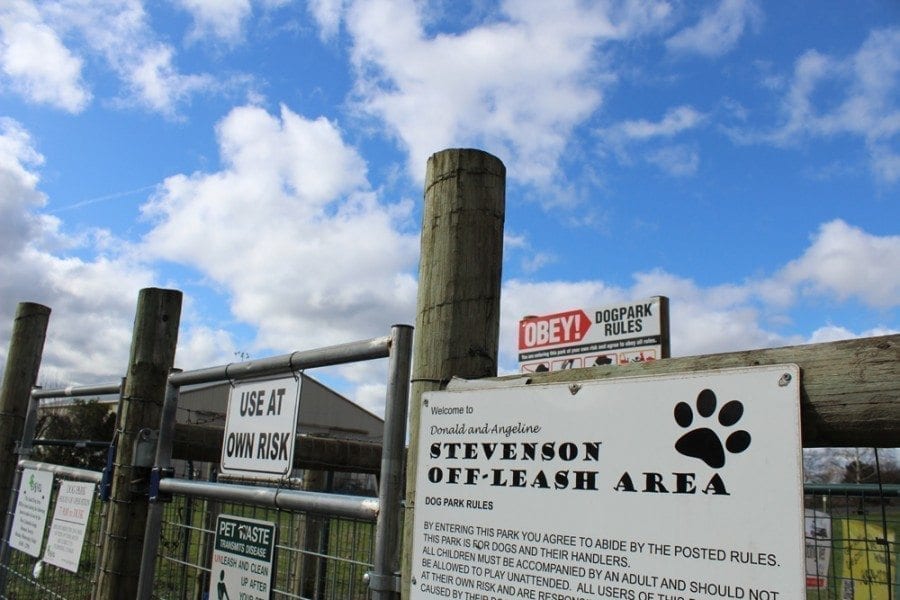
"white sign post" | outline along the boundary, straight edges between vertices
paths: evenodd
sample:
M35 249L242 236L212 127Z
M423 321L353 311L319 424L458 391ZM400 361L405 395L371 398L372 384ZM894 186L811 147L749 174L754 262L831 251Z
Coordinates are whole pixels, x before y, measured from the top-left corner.
M295 436L301 384L299 378L290 377L276 380L244 382L232 386L229 398L221 459L221 471L226 474L256 478L279 478L289 475L293 465Z
M267 600L271 596L276 530L274 523L220 514L217 519L210 578L211 597L226 598L237 600Z
M417 467L411 598L578 600L617 598L629 600L705 600L709 599L784 600L805 597L804 531L799 414L799 370L795 364L679 375L484 389L470 388L424 395Z
M22 474L9 542L10 546L35 557L40 556L53 482L53 474L49 472L25 469Z
M96 486L92 483L65 481L61 481L50 529L47 545L43 560L77 574L92 502Z
M668 297L656 296L647 299L587 309L580 308L547 315L525 317L519 322L518 337L519 364L522 372L554 371L593 366L626 364L668 358L669 340Z

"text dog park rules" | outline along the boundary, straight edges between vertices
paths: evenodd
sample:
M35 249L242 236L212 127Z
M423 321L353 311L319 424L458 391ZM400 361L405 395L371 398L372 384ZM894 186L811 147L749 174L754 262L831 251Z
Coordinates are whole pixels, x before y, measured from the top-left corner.
M778 366L610 381L426 393L420 431L414 531L413 598L577 600L612 598L631 600L792 600L805 597L804 546L799 409L799 377L796 365Z
M295 436L301 381L291 377L274 380L243 382L232 386L228 403L221 461L222 472L230 474L261 478L277 478L289 475L293 462Z

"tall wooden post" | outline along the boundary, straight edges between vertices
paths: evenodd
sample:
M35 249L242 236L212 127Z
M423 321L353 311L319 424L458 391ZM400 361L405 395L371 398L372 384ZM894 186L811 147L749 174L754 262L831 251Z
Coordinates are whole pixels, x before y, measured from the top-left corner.
M410 408L406 504L404 522L402 577L402 596L408 599L410 588L418 434L422 393L444 388L451 377L478 378L497 376L497 368L502 253L505 210L505 167L499 159L482 151L467 149L449 149L434 154L427 162L419 276Z
M39 304L23 302L18 304L5 367L2 389L0 393L0 499L1 515L5 515L18 460L15 449L22 436L24 422L30 399L32 389L37 380L51 309Z
M148 504L147 488L154 450L149 452L151 465L133 465L133 451L143 429L158 430L168 375L173 366L180 318L182 295L181 291L149 288L140 290L135 318L128 370L119 412L117 431L118 439L110 501L98 570L97 585L92 598L106 600L136 597Z

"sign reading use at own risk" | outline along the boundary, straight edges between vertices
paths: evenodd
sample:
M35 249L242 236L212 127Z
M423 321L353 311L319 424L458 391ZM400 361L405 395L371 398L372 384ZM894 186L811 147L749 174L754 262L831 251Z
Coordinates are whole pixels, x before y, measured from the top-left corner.
M229 397L221 460L222 473L257 478L279 478L289 474L293 464L294 447L301 383L299 378L290 377L275 380L243 382L232 386Z
M592 600L599 597L629 600L785 600L805 597L804 533L799 414L799 369L795 364L664 376L482 389L475 387L424 395L417 466L413 547L412 600L532 598L538 600Z
M276 538L276 528L273 522L263 521L220 514L217 518L214 546L212 556L210 589L216 591L209 596L237 600L267 600L271 595Z

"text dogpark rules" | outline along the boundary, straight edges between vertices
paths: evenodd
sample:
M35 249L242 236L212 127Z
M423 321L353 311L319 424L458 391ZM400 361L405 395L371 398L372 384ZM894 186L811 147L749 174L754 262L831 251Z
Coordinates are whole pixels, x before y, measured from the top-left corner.
M423 400L417 475L412 598L578 600L613 598L632 600L793 599L805 597L804 546L799 407L799 371L795 364L668 376L428 393Z

